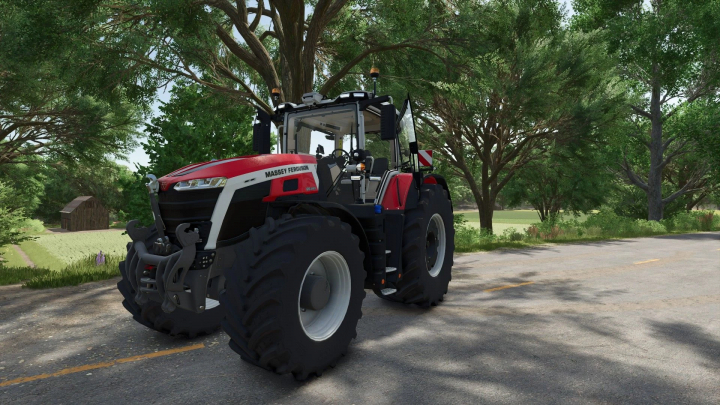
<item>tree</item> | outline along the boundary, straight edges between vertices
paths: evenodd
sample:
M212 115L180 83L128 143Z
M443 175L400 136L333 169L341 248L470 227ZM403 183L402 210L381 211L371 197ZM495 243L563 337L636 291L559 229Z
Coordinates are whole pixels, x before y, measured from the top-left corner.
M12 202L14 199L15 190L11 187L1 182L0 183L0 247L10 244L16 244L30 238L21 231L21 227L27 219L22 208L12 208Z
M180 81L171 91L171 99L160 108L162 115L154 118L146 128L148 139L142 146L149 157L149 166L139 166L133 177L121 181L124 204L121 217L127 220L135 218L150 224L152 217L148 205L145 174L153 173L159 177L189 164L212 160L252 154L252 121L255 113L249 106L236 103L227 94L215 92L211 89L198 84Z
M100 81L113 73L108 67L107 59L100 59L87 46L95 37L84 29L94 7L87 2L74 2L70 5L58 0L22 1L1 0L0 7L3 11L0 21L0 164L15 163L33 164L39 162L37 156L58 159L90 161L109 154L120 156L132 146L133 130L138 121L138 109L128 101L127 92L109 82Z
M252 154L252 122L255 112L248 106L235 103L227 95L214 93L206 87L181 81L172 89L170 101L159 108L162 114L152 119L151 123L146 126L147 141L142 145L149 158L149 165L146 169L152 168L154 174L163 175L188 164L210 160Z
M3 201L4 207L15 210L22 208L29 216L40 205L42 197L44 193L45 179L44 168L42 164L36 163L29 165L20 163L12 164L0 165L0 181L7 187L11 188L12 192L7 195Z
M557 218L561 211L576 213L587 213L601 206L611 190L614 176L607 168L607 163L601 149L589 143L575 142L575 145L567 145L553 144L544 158L533 160L518 170L503 192L510 206L516 206L526 202L530 203L538 213L541 221Z
M685 189L684 193L663 204L663 217L667 218L683 211L688 211L699 204L705 199L716 194L720 185L720 171L716 165L720 160L720 103L713 99L705 99L685 104L663 123L663 134L676 137L675 143L682 146L682 152L676 156L662 169L662 195L671 195L678 190ZM632 166L636 172L648 172L650 165L650 152L644 140L626 136L632 131L639 133L648 132L651 122L632 117L615 131L615 157L616 176L629 185L619 188L613 206L616 213L637 218L648 218L647 192L632 183L626 175L625 166Z
M674 190L686 188L686 193L678 198L685 210L689 211L709 197L720 192L720 97L712 97L703 99L684 106L672 117L665 124L668 133L676 135L679 141L688 143L685 147L686 153L678 155L666 168L663 175L664 182L670 183ZM694 184L692 188L685 187L690 181Z
M433 87L433 96L419 102L419 118L432 134L425 143L440 153L454 169L456 175L464 177L470 187L480 212L480 227L491 231L494 206L501 191L523 166L535 160L544 158L545 153L554 142L581 136L590 141L599 134L594 128L612 117L619 98L609 60L604 55L605 51L593 35L564 32L560 26L562 16L555 2L515 0L489 3L486 10L469 29L476 32L476 42L458 63L467 69Z
M720 65L717 60L720 46L720 0L628 0L611 2L600 0L575 0L573 4L575 9L574 26L587 31L599 29L608 44L610 52L617 56L622 76L627 82L633 96L627 107L636 117L636 129L626 134L641 143L648 151L649 160L645 170L633 164L632 159L624 158L621 163L625 176L646 194L649 220L662 220L665 206L699 186L702 176L694 175L672 190L663 193L663 174L674 159L692 152L692 143L677 133L667 133L666 123L687 106L716 93L720 82Z
M89 195L97 198L111 213L116 213L123 209L122 190L120 184L132 177L132 173L124 166L102 158L89 164L56 162L48 161L43 164L42 168L43 182L43 191L38 195L39 203L34 211L28 210L33 216L46 222L55 224L60 223L60 210L76 197Z
M187 79L226 94L247 105L256 105L271 113L270 91L276 87L282 90L277 102L288 101L299 102L303 93L315 90L327 95L332 92L337 84L351 75L357 74L357 65L367 59L385 52L409 49L421 49L431 53L434 47L443 43L443 29L447 20L453 17L452 8L441 1L397 0L374 1L320 0L309 2L298 0L261 0L253 8L248 1L204 0L163 1L126 0L100 7L108 14L108 21L99 28L108 35L103 45L115 51L117 55L135 63L128 73L142 65L154 68L164 80Z

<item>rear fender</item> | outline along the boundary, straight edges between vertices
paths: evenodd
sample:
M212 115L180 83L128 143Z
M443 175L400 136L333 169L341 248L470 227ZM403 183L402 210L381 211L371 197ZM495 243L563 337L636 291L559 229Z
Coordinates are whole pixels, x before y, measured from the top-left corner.
M442 185L443 189L447 191L448 199L450 199L451 205L452 207L452 201L449 188L446 180L443 176L436 174L430 174L425 176L423 180L423 184L437 184Z

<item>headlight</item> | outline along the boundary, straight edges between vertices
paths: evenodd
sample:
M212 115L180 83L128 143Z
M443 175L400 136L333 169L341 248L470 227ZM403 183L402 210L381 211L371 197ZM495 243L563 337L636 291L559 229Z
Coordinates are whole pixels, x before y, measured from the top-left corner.
M214 177L216 178L194 179L195 180L182 181L175 184L174 189L178 191L194 190L216 188L224 187L227 181L226 177Z

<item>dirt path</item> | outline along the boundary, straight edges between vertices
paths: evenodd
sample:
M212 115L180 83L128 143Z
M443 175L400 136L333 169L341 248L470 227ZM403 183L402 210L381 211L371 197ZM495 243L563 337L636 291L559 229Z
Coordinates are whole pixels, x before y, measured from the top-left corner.
M13 244L12 246L13 248L21 257L29 267L35 268L36 266L35 264L23 250L17 245Z

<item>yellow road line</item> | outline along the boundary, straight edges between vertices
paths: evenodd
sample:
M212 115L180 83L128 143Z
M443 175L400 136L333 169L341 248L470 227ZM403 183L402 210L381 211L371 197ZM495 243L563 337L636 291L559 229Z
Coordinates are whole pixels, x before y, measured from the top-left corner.
M647 263L659 261L661 259L653 259L649 260L637 262L634 263L635 265Z
M484 290L484 292L492 292L501 290L505 289L518 287L532 284L535 282L531 281L530 282L526 282L518 284L502 286L501 287L497 287Z
M134 356L106 362L86 365L63 369L59 371L52 373L19 378L0 383L0 387L29 382L44 379L51 377L56 377L85 371L109 367L114 365L165 356L204 348L204 344L200 343L194 345Z

